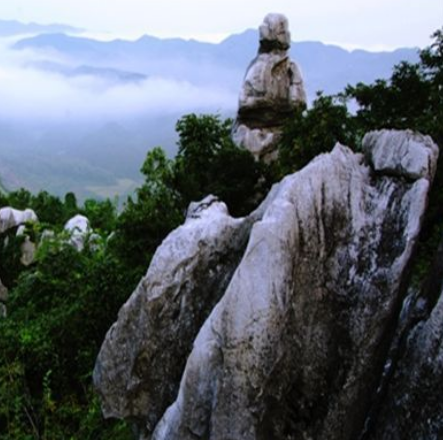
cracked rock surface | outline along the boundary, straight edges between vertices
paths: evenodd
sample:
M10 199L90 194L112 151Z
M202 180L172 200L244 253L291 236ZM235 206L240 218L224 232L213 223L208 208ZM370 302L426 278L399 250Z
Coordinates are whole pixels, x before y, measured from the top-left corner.
M248 68L245 77L239 100L239 109L233 132L233 141L247 148L257 159L269 162L277 157L277 144L280 138L284 124L291 115L296 105L301 102L306 102L306 96L300 71L296 63L291 60L288 53L291 41L286 17L280 14L269 14L265 18L263 23L260 27L260 43L259 52Z
M417 136L410 142L411 132L372 132L364 139L364 154L355 154L345 146L337 145L331 153L319 156L300 172L287 177L273 189L257 211L242 219L233 219L228 214L225 205L211 197L191 207L185 224L170 234L157 251L146 276L120 312L118 320L109 331L97 361L94 377L106 416L121 417L138 421L140 439L163 440L205 439L210 440L307 440L357 440L362 432L382 375L406 291L411 257L417 240L437 159L437 147L428 139ZM441 363L439 323L441 306L437 306L427 322L414 329L407 350L421 358L418 348ZM385 152L385 148L401 149L402 154L395 157ZM385 439L404 437L389 437L386 430L376 438ZM421 367L417 367L417 385L422 379ZM412 362L406 350L404 363Z

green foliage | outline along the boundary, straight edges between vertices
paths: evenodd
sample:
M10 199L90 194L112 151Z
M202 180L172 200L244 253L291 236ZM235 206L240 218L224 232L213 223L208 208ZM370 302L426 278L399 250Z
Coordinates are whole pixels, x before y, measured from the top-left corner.
M429 123L433 116L429 114L430 98L430 84L424 75L420 65L403 62L396 66L390 80L378 80L372 85L359 84L354 87L348 86L345 92L346 96L355 99L359 106L356 118L357 122L363 131L367 131L383 127L388 128L404 129L408 128L419 131L428 132Z
M7 204L12 207L16 209L23 210L30 207L31 205L32 194L25 189L21 188L19 190L9 193L7 197Z
M103 201L99 201L92 199L87 199L84 203L83 209L78 210L88 218L92 229L97 232L109 234L115 230L117 219L117 211L116 204L107 199ZM76 211L72 210L68 218L70 218L74 215Z
M14 286L19 276L26 268L22 265L21 260L22 253L21 248L25 238L25 236L16 236L17 228L14 228L0 234L0 278L5 286L9 288Z
M262 165L256 163L250 153L234 145L230 137L232 120L222 121L218 116L189 114L180 119L177 124L179 152L174 160L168 159L164 151L158 147L149 152L141 169L146 181L137 191L137 200L129 198L124 210L118 218L115 237L112 241L113 248L128 272L132 274L132 286L145 271L156 249L169 232L183 222L186 209L191 201L197 201L209 194L214 194L225 202L233 215L243 215L249 212L257 202L256 194L265 184L259 181L262 174Z
M8 206L8 197L6 193L0 189L0 208Z
M336 97L323 96L320 92L309 111L303 104L297 107L292 118L286 125L279 147L279 177L303 168L306 164L319 154L331 151L337 142L354 148L357 144L357 133L354 120L348 112L346 104L342 102Z
M40 222L48 224L62 225L67 219L64 203L57 197L51 195L45 191L40 191L36 196L32 196L28 206L26 207L33 209L36 213L38 217Z
M70 192L67 192L64 199L65 215L66 217L71 218L77 213L79 209L77 203L77 199L74 193Z
M124 210L120 215L117 221L115 235L112 239L110 244L115 253L119 258L123 267L130 279L129 285L133 288L148 266L153 254L160 243L170 231L180 224L183 218L176 196L168 184L171 173L171 162L160 147L149 152L142 168L145 178L145 182L137 191L136 201L129 197Z
M385 128L410 129L431 135L440 146L443 140L443 126L442 122L443 112L443 28L433 33L434 41L429 48L420 51L420 62L416 64L403 62L396 66L391 77L388 81L380 80L371 85L359 84L354 87L348 86L343 96L348 99L354 99L359 106L356 117L358 125L365 131L373 129Z
M235 216L249 213L255 202L254 195L258 190L258 183L263 172L262 165L254 161L252 155L244 149L237 147L231 140L232 120L221 121L218 116L208 115L198 116L194 114L190 114L179 120L177 124L177 131L179 135L179 151L173 167L174 181L173 187L180 195L182 199L182 206L186 207L190 202L200 200L208 194L216 195L227 204L231 213Z
M88 432L93 427L84 425L84 417L89 417L97 430L102 423L96 403L94 413L88 405L92 398L91 373L96 355L107 330L115 319L119 308L128 295L126 280L117 260L108 253L105 247L92 251L86 246L84 252L78 252L63 239L55 239L44 241L39 250L34 268L22 274L8 301L8 318L0 321L0 383L7 384L8 399L7 404L0 404L0 432L6 432L4 439L27 438L65 438L66 433L84 432L81 437L76 435L69 438L101 438Z

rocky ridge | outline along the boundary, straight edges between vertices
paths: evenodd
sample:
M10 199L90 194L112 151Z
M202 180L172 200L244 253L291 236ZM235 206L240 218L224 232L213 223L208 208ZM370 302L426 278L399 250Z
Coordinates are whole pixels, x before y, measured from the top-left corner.
M400 325L400 313L407 294L411 260L420 230L439 150L429 137L406 131L384 130L367 134L363 141L363 155L338 144L330 154L321 155L299 172L288 177L274 187L260 207L248 217L235 220L228 215L225 205L211 197L191 206L186 223L170 234L158 249L149 270L107 334L96 364L94 380L101 397L105 416L126 418L135 421L140 439L278 440L301 439L401 439L415 420L420 422L409 433L411 439L437 438L443 431L441 380L443 357L441 353L441 285L433 290L436 296L417 322L408 317L408 326ZM390 357L400 326L404 342L393 361ZM413 406L414 396L421 396L428 419ZM388 365L394 365L388 381L382 381ZM407 383L408 397L398 395ZM404 309L402 313L416 313L416 308Z

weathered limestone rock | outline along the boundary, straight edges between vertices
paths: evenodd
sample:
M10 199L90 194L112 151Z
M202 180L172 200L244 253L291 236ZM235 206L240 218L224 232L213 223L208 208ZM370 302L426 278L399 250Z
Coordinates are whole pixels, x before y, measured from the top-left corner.
M71 236L70 238L70 242L78 251L82 251L84 249L85 241L86 237L91 233L91 230L88 218L82 215L77 215L68 220L64 227L66 231L70 232Z
M319 156L301 171L286 178L274 188L258 210L247 218L236 220L229 217L221 204L212 202L199 214L199 205L191 207L190 218L167 238L157 252L146 276L119 314L119 318L107 335L98 359L94 377L101 396L105 415L138 420L146 426L139 439L164 440L189 440L199 438L210 440L307 440L353 440L359 438L378 387L405 293L410 258L419 232L435 167L437 146L426 141L409 143L410 133L390 131L367 135L364 142L365 155L357 154L338 144L331 153ZM382 148L399 149L402 144L401 167Z
M146 275L130 298L120 311L118 320L108 332L97 361L94 373L94 381L102 398L103 413L108 417L123 417L140 421L140 430L151 432L166 409L175 399L186 359L192 348L192 344L201 326L223 294L244 251L251 226L250 220L230 218L226 206L210 195L201 202L190 206L185 224L170 234L156 252Z
M17 230L16 236L24 236L24 241L21 246L21 257L20 262L25 266L29 266L35 261L36 245L26 233L26 226L21 224Z
M9 207L5 207L0 209L0 233L6 232L7 230L17 226L22 225L28 222L37 222L38 218L33 210L29 209L22 211Z
M403 131L387 130L368 132L363 141L363 148L368 160L371 164L376 172L401 176L411 179L416 179L435 174L438 155L438 150L430 137L415 133L410 130Z
M30 237L26 234L26 228L25 224L38 222L37 214L31 209L27 209L22 211L9 207L0 208L0 233L3 233L11 229L17 227L16 236L24 235L24 241L21 246L21 263L26 266L29 266L34 260L36 248L35 244L31 241ZM9 240L7 236L3 243L4 245L8 243Z
M20 258L21 263L25 266L30 266L35 260L36 248L37 250L36 243L32 242L29 236L25 236L25 241L22 243L21 248L21 260Z
M386 398L378 412L378 416L373 422L373 430L368 433L368 439L375 440L438 440L443 438L443 284L443 240L440 245L433 270L426 285L417 300L408 306L408 311L414 322L412 328L403 335L403 349L397 362L394 376L389 386Z
M270 14L265 17L264 22L260 27L260 46L258 55L248 68L240 96L238 113L233 132L233 139L237 144L245 147L258 159L270 161L276 158L277 154L276 148L284 123L291 114L297 103L306 102L306 96L301 75L297 66L289 57L290 37L287 18L280 14Z

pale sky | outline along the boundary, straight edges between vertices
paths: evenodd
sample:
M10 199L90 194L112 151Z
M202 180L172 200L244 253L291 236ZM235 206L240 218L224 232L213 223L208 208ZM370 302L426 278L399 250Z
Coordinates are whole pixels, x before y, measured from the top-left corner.
M443 0L243 0L36 0L1 0L0 5L0 19L13 19L25 22L33 21L44 24L57 22L84 28L93 32L107 32L120 36L135 38L145 34L163 37L174 37L193 38L204 41L218 41L228 35L257 27L268 12L282 12L289 18L292 37L295 41L317 40L327 43L334 43L350 48L358 47L377 50L401 47L423 47L430 43L430 34L443 25Z

